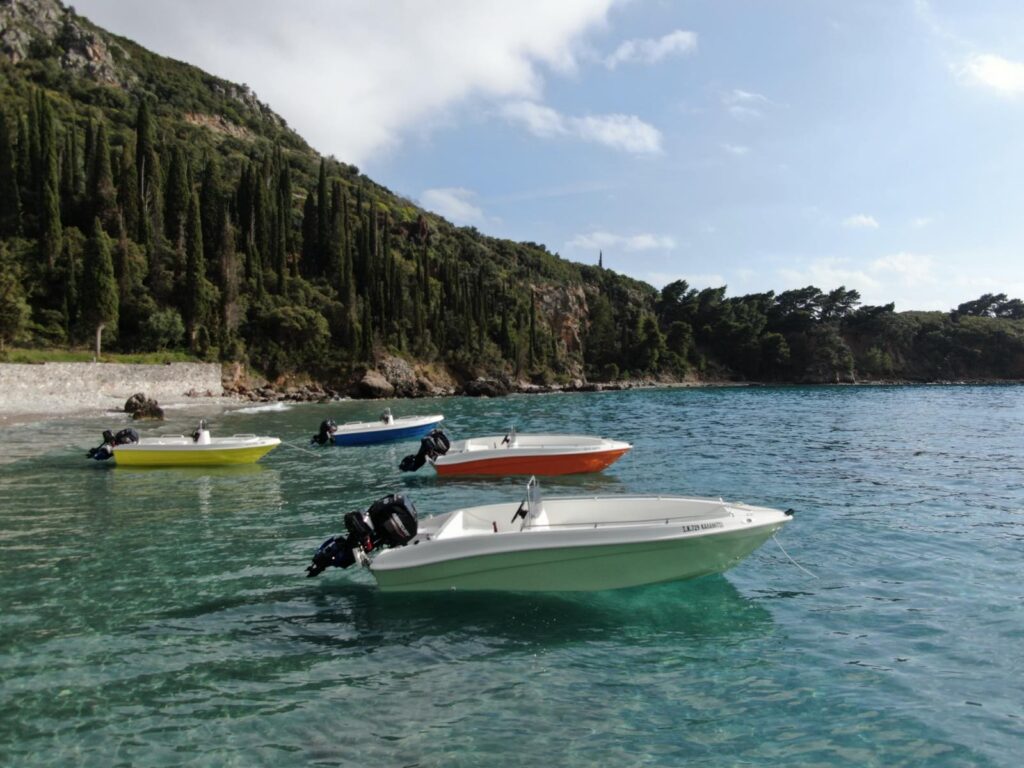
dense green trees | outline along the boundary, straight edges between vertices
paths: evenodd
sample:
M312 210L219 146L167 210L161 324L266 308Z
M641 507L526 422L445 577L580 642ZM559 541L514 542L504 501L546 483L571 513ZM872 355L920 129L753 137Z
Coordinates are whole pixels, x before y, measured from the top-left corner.
M537 244L497 240L443 221L374 183L351 166L318 155L246 90L118 40L128 54L116 63L128 70L118 88L62 70L59 44L17 65L0 66L0 344L58 345L87 343L102 323L116 349L138 351L185 347L208 359L247 360L270 375L298 371L333 378L386 352L449 365L466 375L500 372L545 381L553 378L696 375L770 381L848 381L860 377L948 378L978 376L1024 378L1024 302L989 293L948 313L895 313L893 306L862 307L856 290L815 288L728 297L724 286L698 290L679 280L660 290L602 267L567 263Z

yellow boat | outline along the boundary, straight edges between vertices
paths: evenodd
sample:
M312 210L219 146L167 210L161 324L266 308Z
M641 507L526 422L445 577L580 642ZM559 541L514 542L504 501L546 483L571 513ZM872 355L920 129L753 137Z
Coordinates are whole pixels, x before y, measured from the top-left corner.
M210 466L248 464L255 463L281 442L279 438L246 434L213 438L202 425L192 436L179 435L144 438L136 442L113 445L111 449L115 463L120 466Z

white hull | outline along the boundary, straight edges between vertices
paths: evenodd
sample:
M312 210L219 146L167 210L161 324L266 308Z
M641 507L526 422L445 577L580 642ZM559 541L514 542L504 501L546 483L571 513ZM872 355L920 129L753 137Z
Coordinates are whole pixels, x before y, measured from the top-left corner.
M712 500L640 497L546 499L542 513L519 531L520 523L508 524L518 505L502 504L456 511L437 519L424 521L415 543L378 553L370 567L381 589L394 591L473 590L552 591L584 591L613 589L692 578L729 569L752 552L791 518L782 511Z

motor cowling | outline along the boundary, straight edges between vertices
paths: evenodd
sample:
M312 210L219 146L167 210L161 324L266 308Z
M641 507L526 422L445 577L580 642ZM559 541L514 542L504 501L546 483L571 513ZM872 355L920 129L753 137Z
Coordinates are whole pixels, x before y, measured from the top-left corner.
M115 446L140 442L139 432L132 428L125 428L114 434L110 430L106 430L102 433L103 441L100 446L90 449L87 454L87 457L100 461L106 460L113 456L113 450Z
M345 515L344 522L347 534L332 537L324 541L312 558L312 562L306 569L308 578L316 576L328 567L347 568L354 564L361 553L368 554L376 550L403 546L415 538L418 528L418 517L414 503L406 496L391 494L376 501L365 511L354 511Z
M422 439L419 451L415 454L407 455L401 462L399 466L401 471L416 471L425 464L428 459L432 460L447 453L451 445L449 438L441 429L435 429Z
M338 428L336 423L332 419L328 419L321 422L318 433L311 438L311 443L322 445L329 444L333 439L334 434L336 433Z

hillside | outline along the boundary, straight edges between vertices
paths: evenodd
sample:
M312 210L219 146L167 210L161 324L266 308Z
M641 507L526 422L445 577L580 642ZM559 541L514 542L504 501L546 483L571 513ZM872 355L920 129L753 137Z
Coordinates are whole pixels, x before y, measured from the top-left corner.
M860 307L856 291L807 289L727 298L724 288L696 291L679 282L659 290L609 270L567 262L538 244L496 239L452 224L375 183L349 164L320 156L250 90L149 51L97 27L54 0L0 0L0 344L48 348L88 344L101 326L105 348L126 352L187 349L200 358L246 362L272 379L299 375L339 387L355 373L394 356L461 381L481 375L538 382L635 376L728 378L791 381L845 381L864 378L1024 378L1024 305L1001 295L966 303L952 313L894 313L891 307Z

